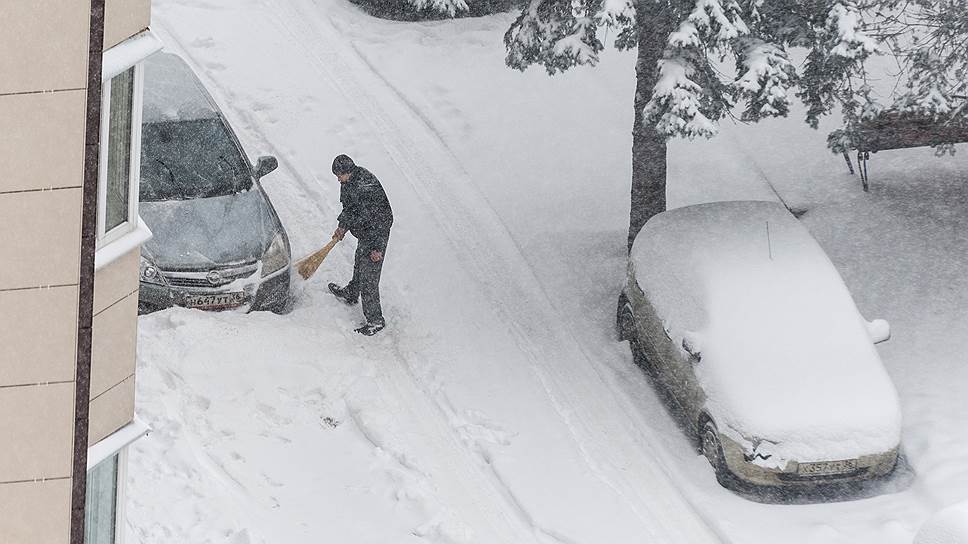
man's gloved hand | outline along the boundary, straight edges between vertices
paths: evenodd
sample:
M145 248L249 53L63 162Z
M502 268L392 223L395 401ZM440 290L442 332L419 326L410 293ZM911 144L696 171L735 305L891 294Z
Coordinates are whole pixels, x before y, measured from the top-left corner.
M347 231L346 229L339 227L334 231L332 238L342 241Z
M383 256L382 252L377 250L372 250L370 253L370 258L372 262L379 262L382 260Z

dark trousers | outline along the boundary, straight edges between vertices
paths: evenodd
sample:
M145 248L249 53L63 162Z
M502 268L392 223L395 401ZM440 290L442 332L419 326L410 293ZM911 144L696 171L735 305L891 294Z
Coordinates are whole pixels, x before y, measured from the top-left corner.
M383 264L386 254L386 249L383 250L384 259L374 263L370 257L370 245L358 241L355 257L354 270L352 280L345 287L346 295L354 301L357 297L361 298L363 312L367 323L372 324L384 324L384 320L380 302L379 285Z

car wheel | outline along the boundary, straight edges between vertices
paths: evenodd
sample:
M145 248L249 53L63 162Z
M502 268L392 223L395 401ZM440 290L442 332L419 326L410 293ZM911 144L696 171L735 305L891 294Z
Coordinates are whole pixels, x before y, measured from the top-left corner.
M290 313L293 309L294 305L294 301L293 297L291 293L287 293L286 297L282 302L275 305L271 310L274 313L278 315L285 315Z
M701 453L707 460L713 469L720 484L726 485L728 470L719 437L718 431L714 423L710 419L706 419L701 428L701 433L699 438Z
M652 369L650 362L642 345L642 342L633 333L629 340L629 345L633 358L635 364L650 373Z

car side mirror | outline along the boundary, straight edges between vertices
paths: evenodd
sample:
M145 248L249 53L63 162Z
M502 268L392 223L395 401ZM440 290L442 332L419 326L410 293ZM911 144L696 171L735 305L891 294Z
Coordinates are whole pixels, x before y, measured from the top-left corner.
M683 350L687 353L697 362L701 360L702 352L702 341L700 336L698 333L687 331L684 335L681 345Z
M874 344L880 343L889 340L891 337L891 330L890 325L885 319L875 319L867 323L867 328L869 336Z
M256 178L261 178L278 168L278 160L273 156L259 156L255 169L255 174Z

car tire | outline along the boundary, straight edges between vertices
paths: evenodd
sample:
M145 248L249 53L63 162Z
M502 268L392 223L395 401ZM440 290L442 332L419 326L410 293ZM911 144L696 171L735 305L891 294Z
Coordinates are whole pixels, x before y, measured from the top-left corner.
M294 303L294 299L290 291L286 296L284 300L280 303L274 306L270 311L278 315L284 315L288 314L293 311Z
M717 480L721 485L726 486L729 482L729 473L719 436L718 429L711 419L704 417L700 425L699 442L700 453L705 457L715 472Z
M647 372L651 375L652 371L652 367L648 357L640 339L637 338L633 333L629 340L629 347L635 364Z

